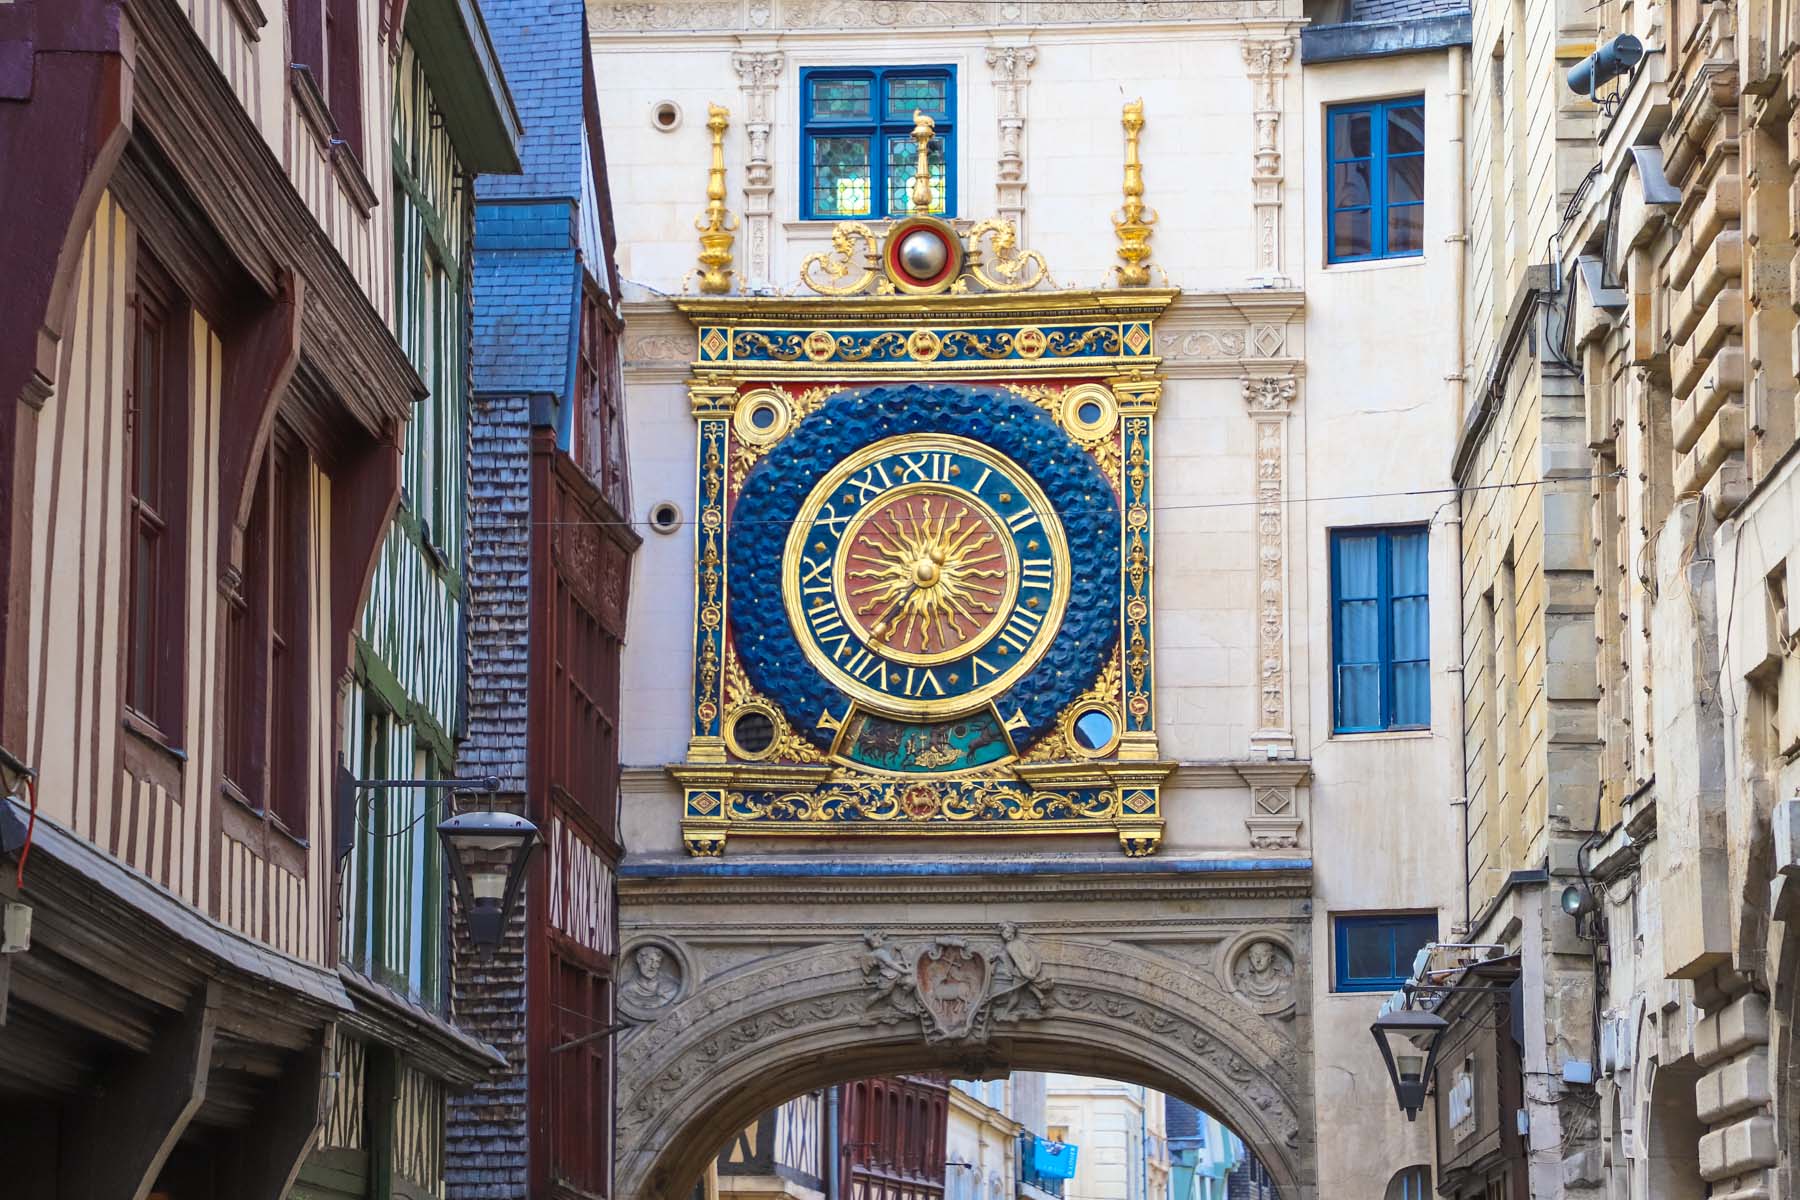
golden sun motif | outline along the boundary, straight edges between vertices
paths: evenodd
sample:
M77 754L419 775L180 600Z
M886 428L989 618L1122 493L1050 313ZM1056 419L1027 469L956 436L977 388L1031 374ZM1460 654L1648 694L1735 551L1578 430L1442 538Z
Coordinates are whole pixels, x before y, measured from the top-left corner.
M870 644L923 661L950 656L985 637L1005 613L1011 564L996 519L959 497L928 492L897 497L868 511L848 538L845 578L849 617Z

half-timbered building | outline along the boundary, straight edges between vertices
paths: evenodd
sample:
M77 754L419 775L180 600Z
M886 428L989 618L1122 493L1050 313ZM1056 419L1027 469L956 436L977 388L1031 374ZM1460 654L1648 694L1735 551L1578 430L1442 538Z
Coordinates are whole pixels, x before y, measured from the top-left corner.
M402 488L354 639L341 761L348 780L439 780L452 775L462 724L463 573L468 551L466 526L467 352L475 174L518 172L518 120L480 9L450 0L411 0L391 61L391 225L394 232L392 330L428 392L406 427L401 466ZM301 1175L302 1196L442 1196L448 1096L505 1062L497 1052L449 1026L447 874L434 825L443 817L443 790L341 785L335 848L340 868L340 972L357 1005L381 1016L336 1044L334 1108Z
M635 549L624 456L619 301L608 187L582 0L494 0L487 7L526 128L522 177L484 179L477 190L470 500L469 733L459 760L462 776L499 776L504 801L536 822L546 841L545 860L532 874L520 923L492 959L458 957L455 981L457 1012L510 1059L513 1068L453 1102L449 1192L469 1199L611 1196L615 998L616 923L613 905L619 849L618 776L619 662L632 553ZM673 976L678 964L645 961L652 992Z
M0 385L0 729L9 798L0 802L7 954L0 955L0 1142L9 1197L282 1197L316 1146L361 1144L367 1173L389 1159L425 1193L437 1130L392 1115L429 1109L433 1079L472 1074L490 1057L477 1043L423 1014L409 975L372 984L366 960L341 961L333 785L339 754L361 750L348 691L389 649L361 616L375 577L389 599L404 568L382 563L408 472L420 462L407 422L454 368L449 327L432 349L394 334L419 329L420 224L456 245L457 173L506 162L505 108L473 3L378 0L13 0L0 11Z

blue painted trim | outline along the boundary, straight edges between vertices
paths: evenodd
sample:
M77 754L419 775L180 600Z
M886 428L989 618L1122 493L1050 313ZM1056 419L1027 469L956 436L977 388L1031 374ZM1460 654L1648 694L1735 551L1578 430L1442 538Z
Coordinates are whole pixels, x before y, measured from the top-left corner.
M1412 524L1406 525L1348 527L1330 530L1330 616L1333 717L1333 733L1377 732L1395 730L1430 729L1430 723L1399 723L1394 712L1395 670L1393 608L1396 599L1411 599L1422 593L1393 594L1392 543L1396 536L1417 535L1423 537L1427 556L1425 575L1429 581L1429 524ZM1362 662L1346 664L1343 657L1343 541L1355 537L1377 537L1377 588L1376 595L1378 631L1378 722L1371 725L1345 725L1340 672L1345 665L1366 665ZM1428 666L1426 704L1429 713L1429 670ZM1424 595L1429 609L1429 590ZM1355 597L1359 603L1371 598Z
M736 878L761 877L822 877L867 878L975 876L1152 875L1201 875L1268 872L1311 873L1312 859L1270 859L1057 858L1045 856L1028 859L948 861L723 858L635 861L629 858L617 869L621 877L644 878L685 877Z
M945 193L942 219L955 219L957 212L956 130L957 76L955 64L923 64L856 68L834 67L802 68L799 91L801 189L799 215L802 220L851 220L879 221L905 215L905 210L895 214L885 212L888 190L885 140L890 136L911 134L913 123L909 112L903 121L888 118L884 86L889 73L909 77L943 76L947 82L944 115L934 117L937 133L944 145ZM814 210L813 165L808 143L814 134L866 137L869 141L871 172L871 211L867 215L819 213ZM870 117L864 121L814 117L811 112L812 82L821 79L866 79L870 81Z
M1390 992L1399 989L1411 975L1413 958L1419 947L1414 945L1403 957L1398 951L1396 934L1411 927L1429 924L1429 930L1418 946L1437 939L1439 915L1435 912L1333 916L1333 935L1334 955L1332 973L1332 990L1339 993ZM1389 932L1390 976L1350 978L1347 974L1349 934L1355 930L1384 929Z
M1387 117L1390 112L1412 108L1419 108L1423 119L1423 96L1413 96L1399 99L1327 106L1326 112L1326 225L1327 263L1332 264L1423 256L1423 249L1388 252L1387 247L1388 210L1387 181L1388 172ZM1339 255L1336 248L1335 217L1339 211L1364 210L1370 213L1370 249L1368 253ZM1369 156L1346 155L1339 157L1334 117L1365 112L1371 119ZM1335 168L1339 162L1367 161L1369 165L1369 200L1367 204L1338 205ZM1419 202L1403 202L1395 207L1423 206L1423 194ZM1415 157L1409 153L1398 157Z
M560 410L557 416L556 435L558 447L566 453L572 453L573 414L581 400L576 394L580 355L580 340L584 297L583 278L583 266L578 252L572 265L573 287L572 303L568 321L568 334L565 350L566 369Z

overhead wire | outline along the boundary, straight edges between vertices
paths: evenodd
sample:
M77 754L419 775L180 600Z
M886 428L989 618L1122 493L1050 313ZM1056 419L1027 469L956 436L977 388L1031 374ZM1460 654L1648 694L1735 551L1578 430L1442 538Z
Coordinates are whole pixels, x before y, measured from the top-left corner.
M1626 470L1622 469L1587 475L1558 475L1511 482L1322 496L1288 497L1272 500L1258 499L1151 505L1151 512L1160 513L1266 507L1272 504L1303 505L1381 499L1432 496L1457 496L1470 493L1625 478ZM534 527L651 527L650 520L567 520L530 522ZM759 524L792 526L796 520L735 518L733 524ZM658 529L672 530L699 524L699 520L683 518L673 522L656 523ZM1064 515L1075 516L1114 511L1109 509L1073 507L1058 510Z

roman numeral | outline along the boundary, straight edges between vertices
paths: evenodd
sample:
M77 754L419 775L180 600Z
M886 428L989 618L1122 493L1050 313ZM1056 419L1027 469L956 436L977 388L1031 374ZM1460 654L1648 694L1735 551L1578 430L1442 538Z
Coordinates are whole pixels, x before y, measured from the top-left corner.
M828 557L817 561L802 555L802 574L800 583L803 593L830 593L832 560Z
M1038 522L1038 516L1029 506L1007 517L1006 522L1011 530L1018 532Z
M887 663L882 659L869 653L866 648L859 648L850 658L844 668L858 680L867 683L874 679L874 686L885 692L888 688Z
M1024 607L1016 608L998 636L1000 640L1017 652L1025 651L1043 622L1042 616Z
M948 477L949 455L944 453L924 453L916 455L900 454L899 459L901 466L897 475L897 482L904 483L914 480L933 482L944 482Z
M997 676L999 671L977 655L972 657L971 668L971 683L978 687L982 681L982 672L984 671L991 677Z
M835 536L841 536L845 527L854 516L854 513L838 516L835 511L835 506L830 502L825 502L814 521L814 527L823 525Z
M847 486L856 489L858 504L865 503L872 497L879 495L893 486L882 464L878 463L865 470L861 479L851 480Z
M828 605L821 605L807 610L807 617L816 635L822 636L832 633L845 627L840 615L835 607Z
M1022 561L1021 578L1021 587L1043 590L1049 590L1053 583L1053 560L1047 559L1026 559Z
M971 490L973 493L978 495L981 491L985 483L992 474L991 468L984 468L980 476Z
M938 696L942 696L946 693L930 668L921 671L913 667L908 667L902 690L904 695L911 697L924 697L927 686Z

